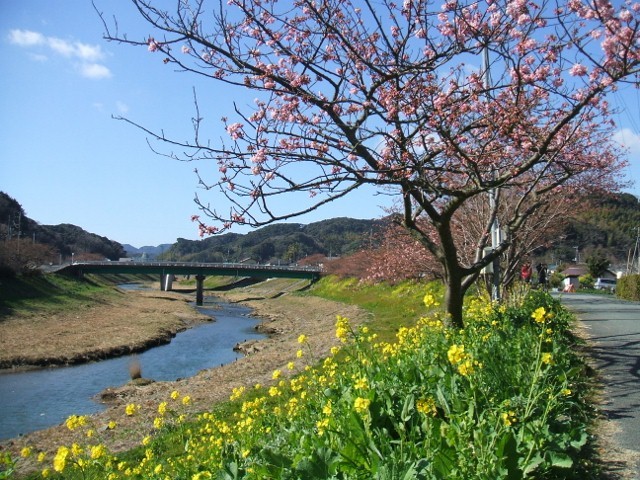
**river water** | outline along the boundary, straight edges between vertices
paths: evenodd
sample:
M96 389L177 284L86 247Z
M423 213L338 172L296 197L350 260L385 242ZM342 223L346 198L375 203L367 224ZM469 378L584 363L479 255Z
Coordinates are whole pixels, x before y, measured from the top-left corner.
M143 377L159 381L169 381L192 376L201 370L232 362L241 357L240 353L233 351L233 347L239 342L252 339L264 338L253 329L259 321L248 316L250 309L241 306L217 302L211 299L205 299L205 306L197 307L200 312L215 318L214 322L202 324L179 333L169 344L155 347L142 353L74 366L44 369L22 372L0 374L0 440L11 438L62 423L72 414L82 415L97 412L105 408L93 398L105 388L123 385L129 381L129 365L135 356L141 365Z

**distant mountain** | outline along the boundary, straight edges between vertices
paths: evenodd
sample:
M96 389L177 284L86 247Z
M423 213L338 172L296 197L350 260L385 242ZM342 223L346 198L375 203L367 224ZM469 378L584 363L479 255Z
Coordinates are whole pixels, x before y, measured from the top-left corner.
M229 233L196 241L179 238L175 244L159 257L166 260L172 260L206 262L237 262L251 260L262 263L294 262L311 255L318 254L329 256L342 256L351 254L369 245L373 236L382 226L387 224L387 220L362 220L342 217L320 221L306 225L295 223L286 223L269 225L246 234Z
M67 259L73 254L76 259L89 258L107 258L111 260L116 260L127 255L121 244L104 237L88 232L77 226L69 224L51 225L42 225L27 216L22 206L14 199L5 193L0 191L0 241L21 239L51 247L57 260L61 257Z
M138 248L128 244L123 244L123 247L126 252L128 257L133 258L139 258L144 257L150 259L155 259L155 258L171 248L172 244L162 244L158 246L145 246Z

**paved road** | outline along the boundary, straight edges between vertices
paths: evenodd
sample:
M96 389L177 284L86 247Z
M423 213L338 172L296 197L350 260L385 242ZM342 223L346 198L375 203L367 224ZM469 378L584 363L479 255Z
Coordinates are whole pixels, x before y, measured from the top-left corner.
M640 479L640 302L629 302L618 300L613 297L598 295L564 294L561 302L574 313L585 327L592 341L591 354L603 378L606 403L602 406L603 413L620 427L620 434L617 439L622 448L638 452L635 468L636 478Z

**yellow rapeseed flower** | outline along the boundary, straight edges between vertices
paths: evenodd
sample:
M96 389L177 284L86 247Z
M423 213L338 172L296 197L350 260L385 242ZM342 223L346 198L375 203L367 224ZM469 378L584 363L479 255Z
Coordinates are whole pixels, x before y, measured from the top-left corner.
M464 352L464 345L459 345L453 344L449 349L447 353L448 359L450 363L454 365L460 362L465 359L466 355Z
M416 404L417 411L426 415L435 415L437 412L435 399L430 397L428 398L422 398L418 400Z
M462 362L458 365L458 371L461 375L466 376L470 375L474 372L474 368L473 363L471 360L467 359Z
M371 400L366 398L359 397L355 399L354 404L354 408L356 412L362 415L362 414L367 413L371 402Z
M517 420L515 416L515 412L511 411L506 412L502 413L501 418L502 416L503 424L506 426L511 426L514 422L515 424Z
M54 458L53 465L55 471L60 473L63 472L66 466L66 462L70 452L69 448L61 445L58 449L56 454Z
M157 410L160 415L163 416L166 414L167 406L167 402L162 401L158 406L158 408Z
M127 404L125 408L125 412L127 416L131 416L135 414L139 409L140 408L139 405L138 405L131 403L129 404Z
M323 435L326 429L329 425L329 421L328 417L323 419L316 422L316 426L318 430L318 435L321 436Z
M546 318L546 311L544 307L538 307L531 315L531 317L538 323L544 323Z
M95 460L100 458L104 455L106 450L104 446L105 445L98 445L91 447L90 453L90 457Z
M182 404L186 406L190 405L191 403L191 397L187 395L182 398Z
M308 340L306 335L302 334L298 337L298 340L297 340L299 344L303 344L307 343Z
M87 418L88 417L84 416L70 415L72 416L68 417L65 423L67 427L69 430L73 430L80 427L85 425L87 422Z
M553 364L553 355L550 353L546 352L542 354L541 358L541 362L544 364L550 365Z
M180 395L178 391L177 390L173 390L170 395L171 399L176 400L178 399Z
M347 339L349 332L349 321L347 318L337 315L336 328L336 337L342 341L343 343L347 341Z
M274 370L272 375L272 379L276 379L280 378L282 373L281 370L277 369L275 370Z
M32 455L32 451L30 447L25 447L21 449L20 454L21 457L26 458L30 457Z
M426 307L435 307L439 305L439 304L436 300L434 295L430 293L428 293L424 296L423 301Z

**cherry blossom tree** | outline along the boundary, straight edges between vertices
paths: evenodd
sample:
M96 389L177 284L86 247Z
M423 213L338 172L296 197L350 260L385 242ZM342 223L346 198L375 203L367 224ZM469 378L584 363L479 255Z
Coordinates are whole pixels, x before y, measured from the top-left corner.
M399 197L403 228L441 263L446 286L445 302L453 325L463 327L462 298L483 268L507 250L513 237L535 211L548 204L549 194L601 186L613 189L624 161L610 140L612 125L605 94L621 82L637 81L639 4L604 0L444 0L440 3L424 0L379 0L232 0L213 4L207 0L179 0L174 11L165 11L150 0L131 1L153 30L152 36L135 39L121 33L103 17L107 39L145 47L167 65L255 93L255 104L246 110L237 106L223 121L228 137L215 141L202 139L203 123L197 103L192 141L180 141L136 124L154 138L172 145L167 155L184 160L209 160L217 163L219 176L199 175L200 186L227 199L228 209L213 208L207 201L196 198L202 215L195 217L203 234L220 233L235 224L258 226L304 214L368 185ZM468 201L489 197L493 198L471 261L462 263L453 224L457 213ZM500 226L507 234L486 256L489 234L501 208L508 211ZM418 218L428 218L430 229L423 228ZM507 210L501 199L510 198Z

